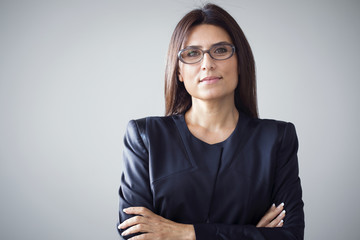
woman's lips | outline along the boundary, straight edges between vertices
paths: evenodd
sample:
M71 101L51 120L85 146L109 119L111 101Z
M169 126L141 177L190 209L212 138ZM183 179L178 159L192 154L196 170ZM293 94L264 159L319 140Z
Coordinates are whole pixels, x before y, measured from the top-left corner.
M206 77L200 80L200 84L201 83L209 84L214 83L220 80L221 78L222 80L222 77L212 76L208 76L210 77Z

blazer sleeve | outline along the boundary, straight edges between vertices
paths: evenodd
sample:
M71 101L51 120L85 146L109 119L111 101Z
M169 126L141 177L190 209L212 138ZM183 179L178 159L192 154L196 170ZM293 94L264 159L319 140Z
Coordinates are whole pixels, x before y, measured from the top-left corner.
M298 148L298 141L294 125L291 123L286 123L285 125L277 154L274 184L272 194L273 202L277 204L284 202L285 204L286 215L284 220L284 224L282 228L257 228L252 225L231 225L210 223L208 224L194 224L195 231L197 240L213 240L217 239L228 240L251 239L261 240L274 239L280 240L283 239L293 239L299 240L304 238L304 217L302 195L302 191L299 177L297 152Z
M154 211L152 204L152 195L150 187L149 170L148 151L141 136L144 133L139 133L144 130L139 128L138 124L141 123L141 120L135 121L131 120L128 124L124 139L123 162L123 172L121 178L121 183L119 191L119 221L120 223L133 216L126 214L122 211L124 208L138 206L145 207L152 211ZM127 235L126 238L127 239L134 235ZM124 230L119 230L120 235Z

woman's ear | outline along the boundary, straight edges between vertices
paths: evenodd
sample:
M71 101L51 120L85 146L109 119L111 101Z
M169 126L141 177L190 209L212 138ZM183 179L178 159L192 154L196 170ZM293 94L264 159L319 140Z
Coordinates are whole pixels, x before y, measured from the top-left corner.
M183 79L179 71L178 74L178 80L181 82L183 82Z

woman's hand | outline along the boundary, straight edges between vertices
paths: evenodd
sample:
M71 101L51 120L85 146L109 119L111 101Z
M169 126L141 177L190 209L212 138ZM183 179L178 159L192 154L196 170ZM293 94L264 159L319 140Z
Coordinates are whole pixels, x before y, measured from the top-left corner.
M256 226L257 227L271 227L269 228L278 227L282 227L283 225L283 220L285 216L284 203L282 203L276 207L275 208L275 204L272 205L265 215L264 215Z
M121 223L118 227L120 229L126 229L122 234L122 236L138 233L143 233L129 239L133 240L145 240L149 239L154 240L195 240L195 231L193 225L187 224L182 224L171 221L153 213L153 212L148 209L144 207L130 207L123 210L126 214L139 215L128 219Z

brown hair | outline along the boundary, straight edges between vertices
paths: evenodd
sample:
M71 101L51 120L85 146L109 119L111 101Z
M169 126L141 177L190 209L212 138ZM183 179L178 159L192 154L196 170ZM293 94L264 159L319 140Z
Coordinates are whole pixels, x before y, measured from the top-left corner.
M256 90L255 63L251 49L247 40L242 30L232 16L223 9L216 5L212 4L207 4L202 8L193 10L185 15L176 26L171 38L168 51L165 75L165 99L166 115L181 114L186 112L192 105L191 97L185 88L184 84L178 80L178 71L179 65L177 55L190 29L196 25L205 24L211 24L223 28L230 36L235 46L238 62L238 84L235 90L235 105L239 112L242 112L249 116L258 118Z

